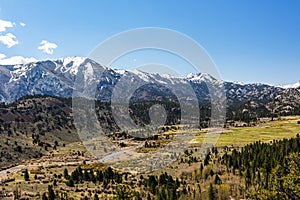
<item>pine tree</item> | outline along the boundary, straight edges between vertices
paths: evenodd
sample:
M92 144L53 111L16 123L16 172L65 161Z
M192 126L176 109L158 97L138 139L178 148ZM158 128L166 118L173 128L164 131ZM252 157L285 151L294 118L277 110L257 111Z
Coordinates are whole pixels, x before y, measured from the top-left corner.
M73 179L71 179L67 181L66 184L66 185L70 187L74 187L74 183Z
M245 179L245 185L247 189L250 185L251 183L251 177L250 170L248 169L246 170Z
M95 200L99 200L99 198L97 194L95 192L94 199Z
M65 167L64 172L64 177L65 179L69 179L69 176L68 171Z
M219 174L216 174L214 182L214 184L221 184L222 182L219 176L217 175Z
M54 200L55 198L55 194L53 190L51 185L48 185L48 199L50 200Z
M13 191L14 199L20 199L21 195L21 189L19 187L15 187L17 188Z
M210 153L208 153L205 158L204 161L204 166L208 165L209 163L210 157Z
M46 197L46 193L43 193L42 198L42 200L48 200L47 195Z
M29 174L27 169L25 169L24 175L24 179L25 181L29 181Z
M215 194L214 189L212 184L210 183L208 190L208 199L210 200L214 200L215 198Z
M201 162L200 167L200 172L202 175L203 169L203 164Z

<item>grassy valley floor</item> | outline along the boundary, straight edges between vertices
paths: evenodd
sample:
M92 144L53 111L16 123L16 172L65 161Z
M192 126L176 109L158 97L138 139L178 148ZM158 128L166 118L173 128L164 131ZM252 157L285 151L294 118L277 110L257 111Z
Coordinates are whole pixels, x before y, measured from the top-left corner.
M263 176L259 179L264 180L264 169L260 167L250 185L246 184L248 171L244 169L238 170L226 163L230 158L224 158L224 155L232 155L239 151L240 147L244 147L248 144L258 141L269 143L277 143L273 140L280 140L286 138L295 138L300 131L300 116L293 116L289 117L282 117L273 121L266 119L262 120L258 125L251 127L234 127L226 128L220 136L215 148L211 149L209 158L201 159L199 156L199 148L205 137L205 129L195 132L196 136L191 142L191 147L182 154L179 159L163 169L146 174L135 174L125 173L117 170L113 170L114 178L109 178L107 170L107 166L100 164L93 164L92 158L80 143L71 143L64 146L58 146L58 151L53 151L51 155L38 159L28 161L20 166L25 166L16 172L6 172L5 179L2 179L0 193L1 199L14 199L21 196L25 199L42 199L44 193L49 199L49 188L53 191L57 199L160 199L239 199L244 198L248 191L254 191L259 189L260 185L257 181L257 176ZM83 171L83 175L79 182L72 185L69 180L76 179L74 173L78 168L79 165ZM104 179L93 178L98 173L97 169L103 172ZM25 167L31 166L28 170L29 179L25 180ZM163 134L173 134L177 131L172 130ZM64 175L66 170L69 176ZM295 151L300 151L298 146ZM59 161L65 159L62 163Z

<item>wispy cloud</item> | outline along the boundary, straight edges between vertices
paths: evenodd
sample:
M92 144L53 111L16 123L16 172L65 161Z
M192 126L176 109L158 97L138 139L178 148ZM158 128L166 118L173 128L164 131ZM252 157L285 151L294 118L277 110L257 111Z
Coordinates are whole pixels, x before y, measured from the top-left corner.
M40 46L38 46L38 49L42 51L47 54L53 54L55 48L56 50L57 46L55 43L48 42L47 40L42 40L40 44Z
M27 25L23 22L18 23L23 27Z
M0 65L7 65L20 64L24 64L32 62L36 62L38 60L32 57L28 58L21 56L15 56L7 58L5 54L0 53Z
M6 35L0 35L0 42L1 42L9 48L11 48L13 46L17 45L19 43L16 37L16 36L11 33L7 33Z

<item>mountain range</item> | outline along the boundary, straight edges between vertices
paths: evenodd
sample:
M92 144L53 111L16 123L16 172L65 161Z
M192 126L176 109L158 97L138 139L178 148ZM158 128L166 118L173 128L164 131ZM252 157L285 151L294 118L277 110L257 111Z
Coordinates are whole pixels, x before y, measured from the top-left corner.
M129 80L144 86L139 90L139 94L132 97L132 101L149 100L153 100L153 96L157 100L164 101L170 99L170 95L175 95L165 87L161 87L161 85L175 85L181 82L188 82L193 89L200 103L205 104L209 103L210 99L209 91L207 85L212 85L215 87L224 87L227 98L227 105L231 110L233 115L236 109L243 110L259 110L262 112L273 112L281 114L294 114L299 112L300 98L300 82L290 85L273 86L265 84L245 84L230 82L219 80L206 73L190 74L185 77L173 77L169 75L162 75L134 70L130 72L123 70L115 70L104 67L92 60L80 57L68 57L63 59L42 61L25 64L9 65L0 65L0 102L11 103L24 96L42 94L68 98L72 96L77 73L80 69L88 64L94 67L100 68L102 73L98 78L96 98L101 101L108 102L111 100L113 89L122 78ZM183 97L185 91L181 91Z

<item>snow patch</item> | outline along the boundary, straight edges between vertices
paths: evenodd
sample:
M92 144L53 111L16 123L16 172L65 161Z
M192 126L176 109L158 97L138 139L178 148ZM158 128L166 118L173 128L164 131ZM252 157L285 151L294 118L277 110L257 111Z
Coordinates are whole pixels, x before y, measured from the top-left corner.
M126 72L126 70L116 69L114 71L119 74L122 75L124 75Z
M86 58L84 57L80 57L74 56L72 57L68 57L60 59L58 61L60 60L62 62L61 71L62 73L66 73L66 72L70 71L71 74L76 75L78 72L78 67L83 63Z
M297 88L300 87L300 80L297 82L292 84L288 84L284 85L282 84L277 86L285 89L293 88Z

